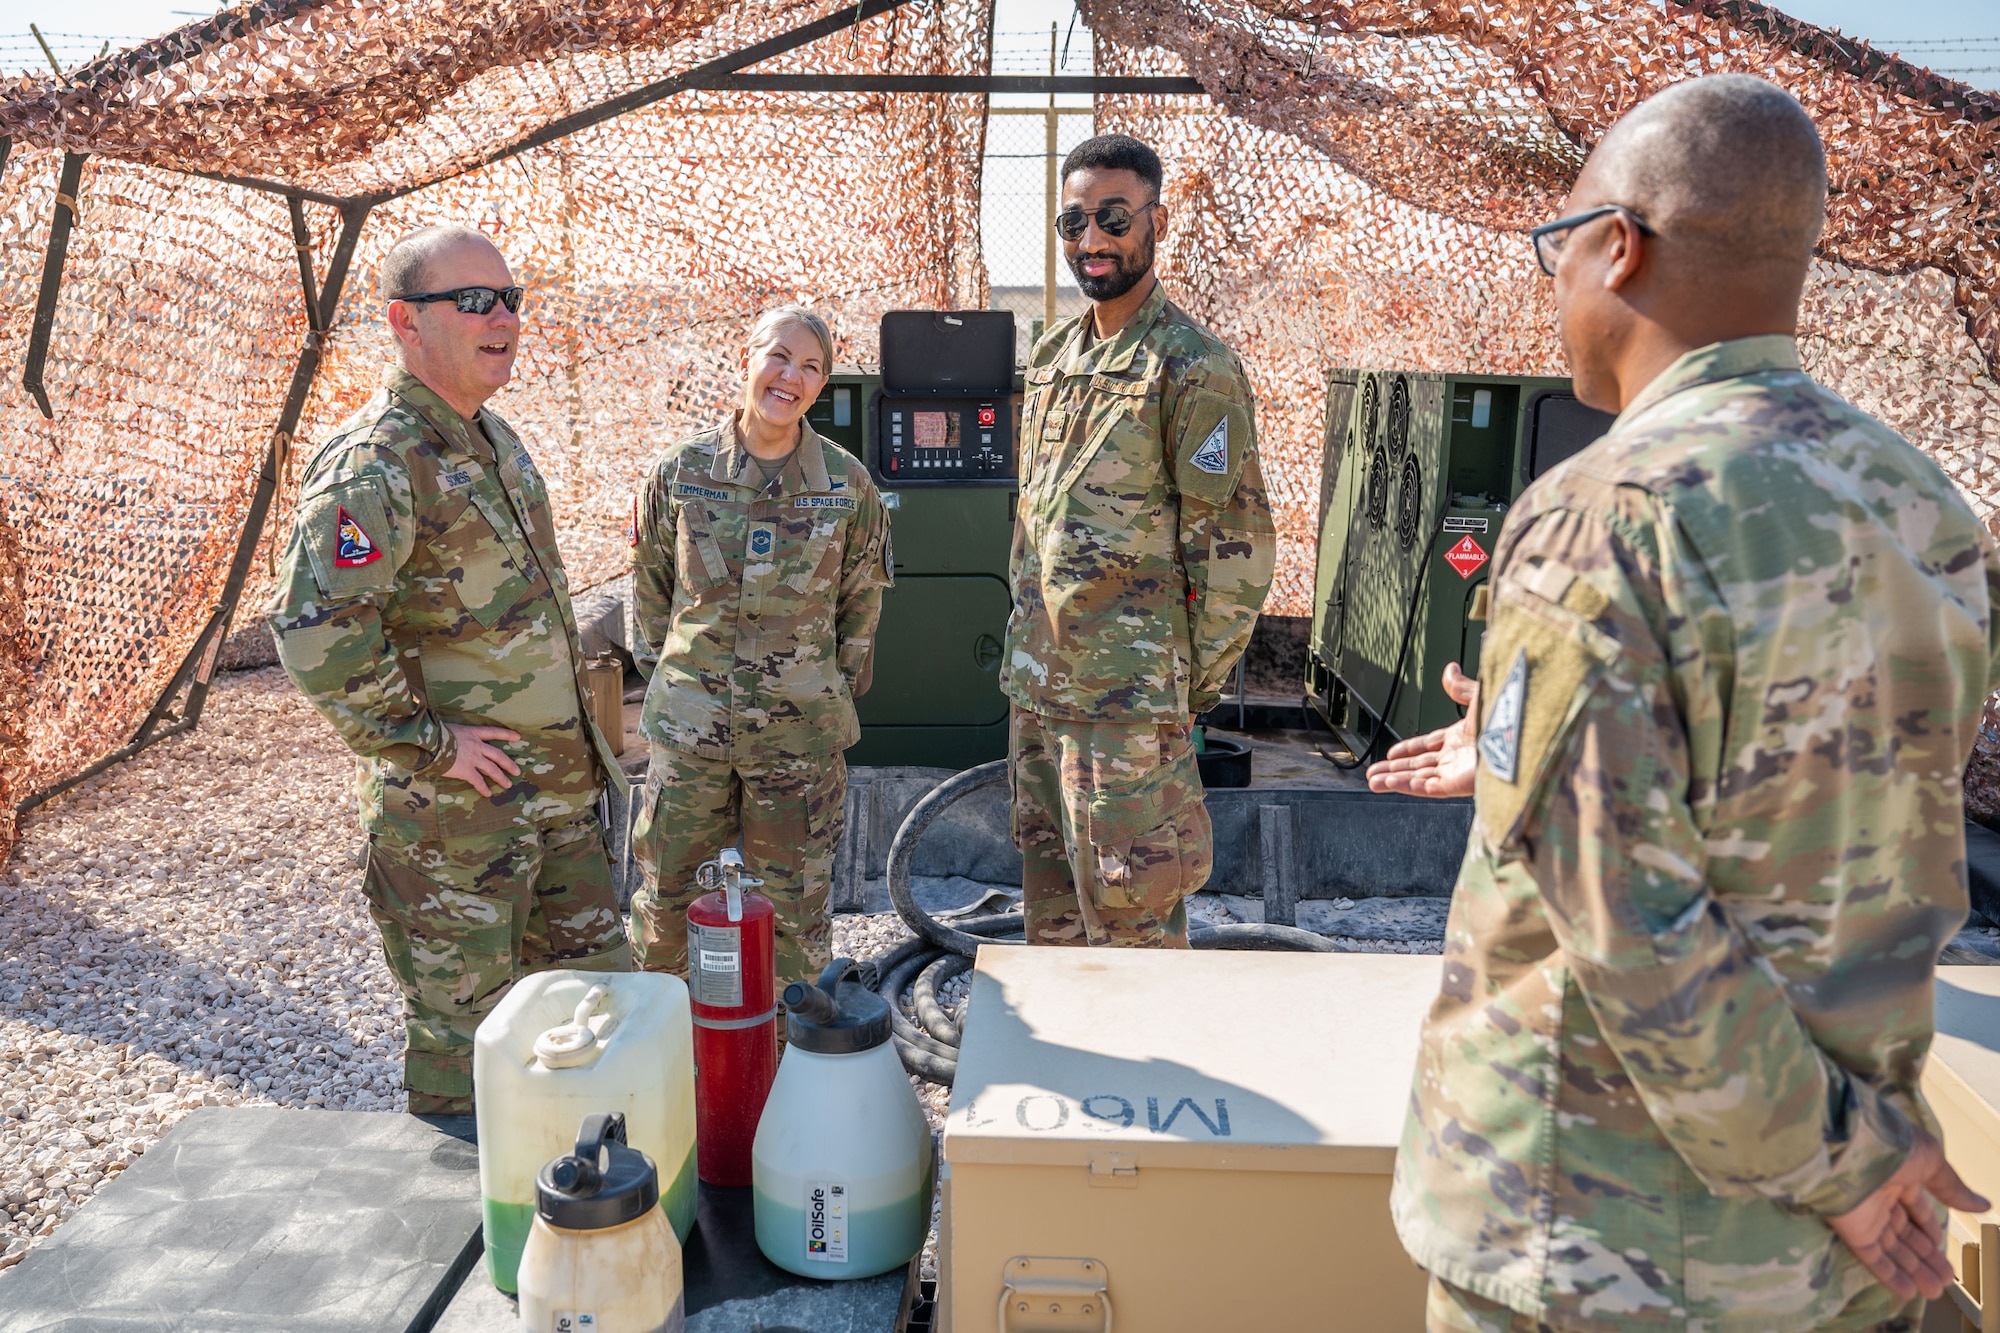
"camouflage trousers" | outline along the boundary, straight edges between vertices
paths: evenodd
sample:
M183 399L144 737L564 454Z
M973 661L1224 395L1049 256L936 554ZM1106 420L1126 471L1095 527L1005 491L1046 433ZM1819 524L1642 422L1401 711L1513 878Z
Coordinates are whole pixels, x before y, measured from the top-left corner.
M1184 899L1207 883L1212 863L1212 831L1187 724L1075 722L1048 717L1014 706L1009 735L1013 840L1024 857L1023 906L1029 943L1188 947L1188 927Z
M1572 1333L1568 1326L1553 1326L1432 1276L1427 1287L1426 1333ZM1894 1318L1883 1322L1872 1317L1865 1323L1838 1322L1815 1333L1918 1333L1923 1322L1924 1302L1919 1297ZM1679 1326L1652 1321L1632 1328L1663 1329ZM1592 1329L1611 1326L1594 1322ZM1875 1304L1866 1294L1859 1300Z
M404 995L407 1040L405 1078L412 1113L462 1113L471 1111L473 1032L518 977L555 967L595 971L630 971L631 957L607 860L603 830L594 811L559 822L408 842L378 830L371 838L363 889L382 938L387 964Z
M687 976L687 909L699 893L694 883L697 868L740 840L747 874L764 881L757 890L774 903L776 991L793 980L810 981L830 960L830 925L826 912L835 852L843 829L847 767L840 755L715 761L656 744L633 835L634 853L643 881L633 898L633 929L640 968Z

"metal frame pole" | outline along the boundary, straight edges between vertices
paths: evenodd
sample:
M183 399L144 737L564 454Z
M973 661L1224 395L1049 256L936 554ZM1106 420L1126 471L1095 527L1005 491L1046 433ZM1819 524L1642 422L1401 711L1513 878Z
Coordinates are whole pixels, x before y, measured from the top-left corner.
M208 693L215 659L229 628L270 509L295 430L324 355L326 332L332 323L363 225L372 208L366 201L352 201L342 208L342 230L331 260L324 290L314 291L309 239L300 203L289 201L309 329L262 465L219 603L157 702L141 724L132 742L77 774L18 803L19 815L169 736L191 729L198 723ZM188 698L178 711L172 706L185 685Z

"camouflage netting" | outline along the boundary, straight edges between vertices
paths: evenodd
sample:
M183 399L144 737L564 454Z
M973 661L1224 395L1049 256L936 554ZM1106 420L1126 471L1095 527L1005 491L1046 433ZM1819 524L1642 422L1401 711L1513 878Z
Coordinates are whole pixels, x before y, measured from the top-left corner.
M844 360L871 359L876 316L889 307L984 303L979 227L980 97L689 92L499 161L496 155L569 116L819 18L857 11L818 0L262 0L75 72L0 89L0 128L16 146L0 180L0 849L14 801L72 774L129 739L212 613L307 326L283 199L187 172L300 186L326 199L374 201L298 434L305 448L369 393L384 355L372 270L395 235L424 221L462 219L494 234L533 291L517 380L495 403L538 444L578 586L616 572L628 491L653 450L727 400L743 323L768 302L803 298L832 315ZM1992 522L2000 503L2000 309L2000 102L1741 0L1494 0L1270 6L1166 0L1083 0L1102 72L1192 73L1213 98L1100 98L1099 127L1131 129L1163 149L1177 223L1163 260L1177 296L1239 347L1254 377L1285 544L1273 613L1309 613L1323 375L1336 364L1559 373L1547 291L1520 233L1555 213L1588 148L1632 102L1678 79L1729 68L1772 76L1803 99L1829 140L1836 193L1803 341L1814 372L1930 450ZM917 0L756 67L757 72L983 74L990 62L987 0ZM47 368L56 418L46 423L18 387L63 149L91 153ZM305 204L320 281L341 228L335 208ZM270 527L288 522L287 483Z

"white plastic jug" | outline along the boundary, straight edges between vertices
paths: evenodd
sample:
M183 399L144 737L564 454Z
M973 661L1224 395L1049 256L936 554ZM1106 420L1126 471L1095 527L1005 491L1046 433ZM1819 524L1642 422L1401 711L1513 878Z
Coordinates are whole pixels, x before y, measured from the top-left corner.
M659 1204L658 1174L653 1160L625 1144L626 1122L624 1116L597 1114L584 1118L573 1152L548 1163L538 1174L536 1214L518 1265L521 1326L532 1333L683 1333L685 1313L681 1247Z
M553 970L522 977L475 1033L474 1074L485 1249L493 1281L502 1292L516 1292L516 1268L536 1210L536 1175L544 1164L571 1151L581 1119L592 1112L623 1113L632 1146L652 1157L660 1169L662 1207L677 1237L684 1241L693 1224L696 1202L695 1125L691 1024L686 983L667 974Z
M771 1262L791 1272L817 1279L864 1278L902 1267L921 1249L928 1233L931 1211L931 1142L929 1128L911 1083L890 1042L890 1017L885 999L845 977L853 960L837 959L823 972L817 986L794 983L785 990L788 1047L760 1120L752 1150L754 1229L759 1247Z

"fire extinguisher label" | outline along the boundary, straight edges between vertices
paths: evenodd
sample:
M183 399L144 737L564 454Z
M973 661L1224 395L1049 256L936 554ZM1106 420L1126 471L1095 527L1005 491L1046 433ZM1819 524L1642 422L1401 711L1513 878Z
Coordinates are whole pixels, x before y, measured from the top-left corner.
M806 1258L813 1261L847 1263L848 1259L848 1233L847 1202L844 1181L808 1181L806 1191Z
M707 926L689 923L689 972L691 999L696 1003L718 1007L738 1007L744 1002L741 961L741 928L734 926Z

